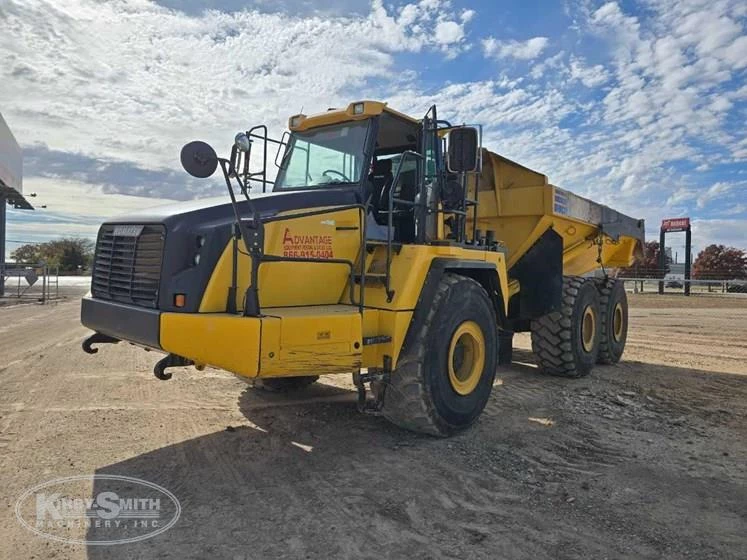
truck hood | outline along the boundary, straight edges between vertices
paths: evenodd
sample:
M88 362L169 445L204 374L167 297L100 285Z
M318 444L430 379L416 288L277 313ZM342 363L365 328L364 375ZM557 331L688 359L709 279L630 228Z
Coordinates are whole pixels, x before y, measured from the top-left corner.
M228 194L221 196L162 205L132 212L109 219L106 223L167 223L178 217L199 215L201 220L223 217L233 214ZM341 189L325 189L326 193L318 189L299 191L259 193L251 195L251 200L263 215L267 214L272 215L278 211L299 208L306 208L327 203L316 204L316 200L323 200L338 199L347 200L351 198L341 193ZM248 204L240 198L239 206L243 216L248 212Z
M201 297L216 265L233 235L234 211L227 196L160 206L140 212L135 212L107 221L104 230L119 225L164 225L164 248L162 254L158 309L164 311L197 312ZM315 208L334 206L346 206L360 203L359 187L347 186L343 188L330 188L251 195L252 203L264 219L280 212L296 211L301 212ZM174 307L173 297L175 293L187 294L187 305L178 309ZM244 201L238 204L241 217L250 217L248 202ZM201 258L198 267L193 260L198 250ZM198 246L197 239L203 240Z

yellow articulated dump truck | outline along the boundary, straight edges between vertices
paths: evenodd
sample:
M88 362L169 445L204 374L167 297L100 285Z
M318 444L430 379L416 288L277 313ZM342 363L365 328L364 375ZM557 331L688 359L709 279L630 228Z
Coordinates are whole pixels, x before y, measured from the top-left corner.
M82 300L82 323L95 332L82 343L85 352L96 353L96 345L124 341L167 354L153 368L158 379L170 379L169 368L183 366L223 368L269 389L291 389L311 384L322 374L352 373L361 411L380 414L401 427L441 437L469 427L479 417L491 393L498 363L510 362L512 333L530 330L537 363L548 374L570 377L586 376L596 363L616 363L624 351L627 329L627 303L622 284L607 276L583 277L594 270L631 265L644 240L644 223L549 184L547 177L483 149L480 125L454 125L438 118L435 105L421 118L412 118L376 101L362 101L315 115L293 115L282 139L271 139L262 125L238 134L225 158L199 140L183 146L180 162L191 176L207 178L220 169L230 197L220 202L199 201L126 216L103 224L98 234L90 295Z

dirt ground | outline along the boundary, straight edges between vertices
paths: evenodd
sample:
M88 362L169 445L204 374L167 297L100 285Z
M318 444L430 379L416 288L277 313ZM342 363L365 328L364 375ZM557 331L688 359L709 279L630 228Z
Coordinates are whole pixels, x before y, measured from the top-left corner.
M76 299L48 306L28 305L0 309L0 558L225 558L232 559L307 558L510 559L619 558L746 558L747 548L747 299L644 295L633 296L627 352L619 365L599 367L585 380L564 380L540 375L533 364L527 335L516 336L515 364L500 369L491 400L477 426L452 439L435 439L404 432L380 418L358 414L349 378L329 377L299 395L270 395L256 391L236 377L215 370L177 369L171 382L158 381L150 372L158 356L124 344L104 348L93 357L79 350L86 331L79 323ZM163 534L135 544L87 547L46 540L21 527L14 515L15 500L28 488L53 478L85 474L128 475L160 484L178 496L183 510L177 525Z

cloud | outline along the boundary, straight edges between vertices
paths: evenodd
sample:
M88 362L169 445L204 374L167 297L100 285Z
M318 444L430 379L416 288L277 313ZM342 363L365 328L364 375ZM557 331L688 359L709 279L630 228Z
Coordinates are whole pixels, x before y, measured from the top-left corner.
M25 180L27 192L37 192L38 198L33 201L42 200L47 208L38 207L34 212L8 209L7 238L12 248L25 242L32 242L62 236L70 236L95 238L102 220L133 211L176 202L170 199L151 196L141 196L125 195L109 192L102 186L79 181L54 177L27 176Z
M669 206L674 206L697 199L698 197L698 190L691 188L685 188L681 187L671 194L666 203Z
M486 57L497 58L513 58L521 60L532 60L536 58L545 50L549 43L548 37L536 37L523 41L510 40L508 41L501 41L492 37L482 40L483 51Z
M570 72L566 69L565 62L567 55L564 51L560 51L552 56L544 59L533 66L530 72L530 77L535 80L539 80L549 73L562 73L564 74Z
M556 35L550 14L533 28L534 37L522 40L480 35L477 22L492 18L491 8L460 10L447 0L411 0L401 3L324 0L321 4L298 0L240 2L236 0L102 2L82 0L75 4L38 0L6 0L0 4L0 80L0 108L28 153L29 177L51 189L55 180L76 183L79 194L101 193L100 206L128 204L116 195L135 195L139 205L150 197L187 198L220 192L221 184L191 181L179 168L178 154L183 142L202 137L225 154L236 131L263 122L278 136L289 114L315 112L363 98L379 98L408 113L420 116L431 102L439 104L439 115L454 122L483 122L485 144L495 151L547 174L553 183L646 220L653 235L662 217L686 215L703 222L703 236L734 235L725 229L744 219L747 142L743 131L747 108L745 19L747 10L739 0L644 0L640 3L567 3L566 11L573 24ZM456 65L443 62L468 51L474 41L495 64Z
M100 222L100 216L111 217L128 212L150 208L160 205L176 203L173 199L144 196L124 195L108 192L101 186L74 180L56 179L36 177L29 177L29 181L39 196L44 198L47 209L34 213L15 210L16 214L33 218L40 217L60 219L80 224L97 226Z
M697 208L702 209L711 201L724 196L735 188L734 184L723 182L717 182L700 194L697 198Z
M710 244L721 244L747 250L747 220L731 219L697 219L692 222L692 233L693 239L698 241L698 247L701 249Z
M255 9L268 13L278 13L299 15L306 17L312 15L334 16L358 14L365 15L370 7L370 0L315 0L311 3L307 0L155 0L155 4L193 16L199 16L209 10L214 10L231 13Z
M445 21L441 22L438 22L435 27L435 39L438 44L449 45L461 41L464 37L464 30L462 25L454 21Z
M181 169L155 169L143 168L132 162L108 159L104 157L95 158L81 154L50 149L39 143L23 149L26 190L31 192L27 184L37 178L70 180L89 185L97 185L103 193L127 194L139 197L165 198L179 200L186 200L225 193L226 189L222 179L201 180L190 177Z
M668 0L649 2L655 15L653 25L643 26L638 18L624 14L616 2L607 3L593 13L590 19L591 30L608 39L615 48L614 70L617 83L605 98L606 117L609 122L623 123L634 120L641 126L649 125L670 130L680 130L684 133L719 141L732 140L724 135L722 127L725 115L732 106L730 101L724 97L721 87L730 81L742 64L731 59L729 52L742 49L740 39L741 25L730 17L724 3L706 5L697 1L677 10Z
M737 203L732 206L724 209L719 212L720 215L725 216L730 216L745 215L747 218L747 204L743 203Z
M592 66L588 66L580 59L575 57L571 57L569 69L569 76L571 80L576 80L580 82L585 86L589 88L593 88L601 85L607 82L610 78L610 74L603 65L599 64Z
M647 221L650 235L655 235L662 217L685 215L712 221L707 234L712 239L719 235L718 228L728 223L722 220L724 208L739 209L746 193L732 165L747 154L740 113L747 114L745 84L737 79L740 65L731 62L725 51L737 42L730 19L735 2L695 3L686 10L676 10L665 2L649 0L647 18L631 15L612 2L578 16L580 43L593 40L595 50L582 52L570 47L536 63L529 72L502 68L502 80L454 84L426 93L415 88L400 92L394 99L406 105L410 99L439 103L442 116L455 122L485 122L485 143L493 150L547 174L552 182ZM684 21L691 12L707 23L708 33L694 33ZM482 45L486 54L498 58L505 43L489 37Z
M476 11L471 9L466 9L460 14L460 19L463 23L467 23L471 21L474 17L476 15Z
M306 112L320 111L358 96L370 80L386 80L394 74L394 54L438 51L452 58L466 48L464 27L468 19L455 14L448 0L421 0L388 10L381 0L374 0L366 15L318 16L301 17L284 13L266 13L251 9L233 12L207 11L187 14L141 0L131 3L84 0L74 4L32 0L6 0L0 8L0 45L3 112L22 144L44 143L53 150L70 151L92 157L133 162L141 168L174 169L181 144L197 136L223 147L236 130L264 122L276 133L282 131L288 115L303 107Z

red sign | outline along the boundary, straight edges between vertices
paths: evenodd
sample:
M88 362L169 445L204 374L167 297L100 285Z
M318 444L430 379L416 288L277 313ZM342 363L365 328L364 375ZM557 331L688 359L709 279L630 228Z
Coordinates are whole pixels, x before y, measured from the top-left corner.
M661 229L666 232L686 231L690 224L690 218L676 218L674 219L666 219L662 220Z

